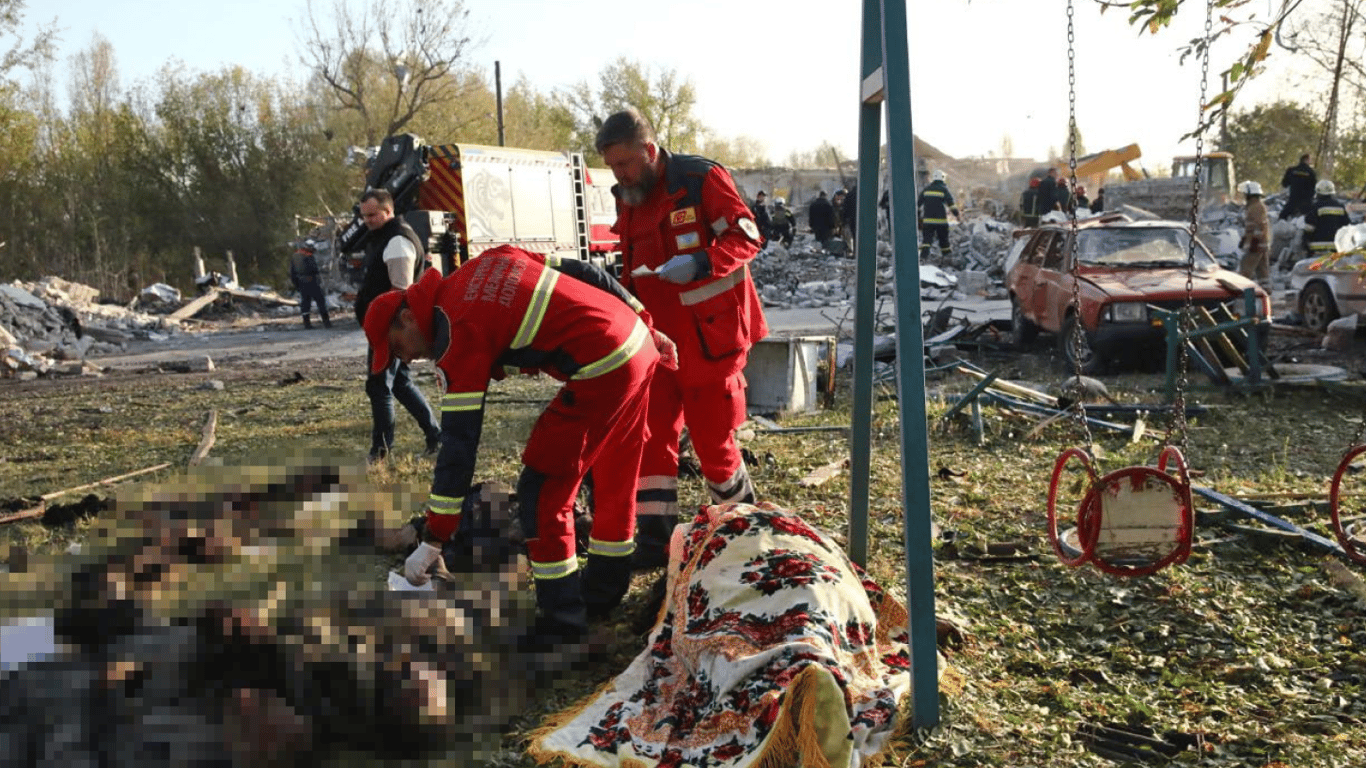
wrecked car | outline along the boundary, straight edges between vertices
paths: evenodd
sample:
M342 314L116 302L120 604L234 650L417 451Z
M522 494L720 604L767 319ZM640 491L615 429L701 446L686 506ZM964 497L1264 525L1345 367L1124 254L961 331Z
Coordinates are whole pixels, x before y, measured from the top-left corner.
M1027 346L1041 330L1055 334L1068 367L1089 375L1102 372L1117 362L1139 363L1161 358L1166 348L1166 333L1161 318L1152 309L1178 310L1186 303L1188 258L1193 257L1190 293L1192 304L1213 310L1224 304L1234 317L1243 314L1243 291L1254 290L1260 316L1269 317L1270 301L1265 291L1243 276L1222 267L1198 239L1193 245L1186 225L1171 221L1133 221L1121 213L1078 222L1074 235L1069 223L1057 223L1017 232L1024 244L1006 279L1012 307L1012 339L1017 346ZM1074 332L1080 322L1083 334Z

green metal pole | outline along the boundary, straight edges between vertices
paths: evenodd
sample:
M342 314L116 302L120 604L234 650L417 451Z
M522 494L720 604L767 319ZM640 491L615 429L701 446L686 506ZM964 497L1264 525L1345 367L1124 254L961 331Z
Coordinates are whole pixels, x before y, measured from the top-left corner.
M851 480L848 548L850 559L866 567L868 554L868 526L870 499L872 380L877 265L876 258L878 186L880 165L880 127L882 92L864 93L864 82L878 71L882 63L880 16L872 2L864 2L861 62L857 198L855 249L856 258L854 364L850 444Z
M897 354L901 432L904 521L903 530L907 572L907 608L909 617L914 727L923 728L938 726L939 714L932 530L926 421L923 336L921 324L915 174L906 0L882 0L881 24L891 195L892 246L894 256L897 315Z

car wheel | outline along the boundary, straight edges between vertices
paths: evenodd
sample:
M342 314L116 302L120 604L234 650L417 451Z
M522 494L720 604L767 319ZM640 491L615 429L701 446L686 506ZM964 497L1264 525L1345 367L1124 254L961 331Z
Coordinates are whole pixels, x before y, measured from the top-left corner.
M1299 311L1307 328L1319 333L1326 332L1327 326L1340 316L1336 303L1329 288L1321 282L1316 282L1306 286L1301 295Z
M1011 318L1011 334L1012 342L1015 347L1024 347L1034 340L1038 333L1040 327L1025 317L1022 307L1017 298L1012 295L1011 300L1012 313Z
M1069 371L1077 371L1085 375L1094 375L1103 372L1105 359L1094 350L1084 330L1078 331L1078 323L1076 315L1069 315L1064 322L1059 335L1059 345Z

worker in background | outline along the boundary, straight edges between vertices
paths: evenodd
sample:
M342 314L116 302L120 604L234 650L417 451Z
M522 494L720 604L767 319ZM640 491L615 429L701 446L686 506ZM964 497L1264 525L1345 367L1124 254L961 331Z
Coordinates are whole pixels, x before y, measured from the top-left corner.
M956 217L960 216L954 200L945 183L945 173L941 170L934 170L931 176L932 180L918 196L917 207L921 228L920 258L924 260L928 254L931 242L937 239L941 254L947 254L950 248L948 233L948 216L950 212Z
M1069 215L1074 213L1075 209L1075 199L1070 186L1071 182L1067 179L1060 179L1055 186L1055 191L1056 209Z
M1075 205L1077 209L1085 209L1089 211L1093 210L1091 207L1091 201L1086 195L1084 186L1079 184L1076 188Z
M1022 192L1020 205L1023 226L1027 228L1037 227L1039 221L1038 200L1038 189L1040 185L1040 179L1036 177L1030 179L1027 188Z
M1057 167L1049 167L1044 178L1041 178L1037 194L1038 205L1037 210L1040 217L1056 209L1057 187L1059 183Z
M1101 186L1098 190L1096 198L1092 201L1091 208L1093 212L1098 214L1104 212L1104 200L1105 188Z
M775 201L770 224L773 234L773 239L780 241L784 247L791 247L795 231L795 218L787 205L784 197L778 196Z
M841 211L841 219L843 223L843 230L840 234L849 244L848 251L852 256L857 225L857 186L849 190L843 201Z
M445 279L434 269L406 289L387 292L373 301L363 327L373 351L370 372L382 372L394 360L434 359L444 387L440 444L421 543L405 562L405 576L414 586L426 583L446 544L459 530L465 497L470 491L484 417L488 381L502 378L506 366L545 373L566 383L539 417L524 448L516 498L536 591L537 619L525 650L540 650L583 639L589 618L605 618L629 590L636 504L636 484L645 432L650 380L663 351L667 364L674 364L673 343L652 329L644 307L604 270L583 260L533 254L507 245L480 253ZM592 469L595 506L586 566L581 576L576 555L573 506L581 480Z
M681 431L686 424L712 503L753 502L757 498L733 432L747 418L744 371L751 346L769 333L749 267L761 244L758 230L725 167L703 157L669 153L658 145L652 125L634 109L611 114L596 134L595 147L615 176L618 220L612 229L621 239L624 285L650 312L658 329L678 343L678 371L659 369L650 389L649 439L645 447L637 493L638 526L636 563L642 568L667 564L667 544L678 517L677 475Z
M408 224L394 215L393 198L385 189L372 189L364 193L360 205L360 214L367 228L362 282L354 305L358 322L364 327L367 308L374 299L388 290L406 288L414 279L417 268L426 258L425 244ZM371 347L367 361L366 391L372 410L372 435L369 459L372 463L384 459L392 447L395 429L394 399L398 400L419 424L425 436L425 453L431 456L439 449L440 428L427 401L412 379L406 362L398 358L388 359L386 366L376 370L372 360L374 351Z
M1315 188L1316 195L1305 216L1306 234L1306 241L1311 257L1321 257L1336 252L1335 238L1337 231L1350 223L1344 203L1336 197L1335 186L1332 181L1326 179L1317 182Z
M1246 277L1259 283L1269 289L1270 281L1269 250L1271 231L1268 211L1263 201L1263 190L1257 181L1246 181L1239 187L1246 199L1246 205L1244 213L1244 231L1240 246L1244 251L1239 267L1239 272Z
M772 239L773 235L772 220L766 202L766 194L763 190L759 190L756 195L755 201L751 207L755 222L761 235L765 240Z
M297 247L290 260L290 280L299 295L300 308L305 329L312 329L310 317L311 305L316 304L324 328L331 328L328 306L322 290L320 272L316 259L315 250L310 243L304 242Z
M824 248L835 229L835 216L833 206L825 191L821 190L816 198L808 206L808 224L817 242Z
M1279 213L1278 220L1284 220L1295 216L1308 214L1316 192L1317 176L1313 168L1309 165L1310 155L1306 153L1300 156L1298 164L1287 168L1281 180L1281 187L1288 189L1288 199Z

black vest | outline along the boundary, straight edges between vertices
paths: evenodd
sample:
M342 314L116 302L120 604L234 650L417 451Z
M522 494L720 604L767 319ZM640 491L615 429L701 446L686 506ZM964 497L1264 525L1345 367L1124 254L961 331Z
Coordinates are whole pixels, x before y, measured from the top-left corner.
M378 230L371 231L365 241L364 275L354 304L357 320L363 324L365 312L371 302L376 298L393 287L383 257L384 249L394 237L402 236L412 242L418 253L414 269L417 273L425 264L425 245L413 229L399 217L395 216Z

